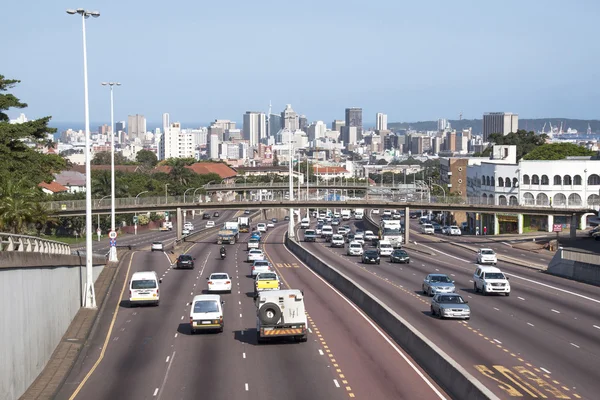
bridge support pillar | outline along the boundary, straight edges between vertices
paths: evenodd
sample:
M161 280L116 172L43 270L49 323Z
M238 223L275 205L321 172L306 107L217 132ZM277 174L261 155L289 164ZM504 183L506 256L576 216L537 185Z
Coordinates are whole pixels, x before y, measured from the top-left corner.
M294 217L293 208L290 208L289 211L289 215L288 234L288 238L293 239L295 238L294 225Z
M519 235L523 234L523 214L519 214L517 215L518 233Z
M404 224L405 228L404 239L404 244L408 244L409 243L410 235L410 208L407 206L404 211Z
M548 215L547 228L547 232L553 232L554 216L552 215Z
M577 235L578 217L575 213L571 216L570 233L570 237L571 239L575 239Z
M182 220L182 211L180 207L179 206L176 210L176 216L175 227L177 234L177 240L181 240L182 238L182 228L183 226L181 222Z

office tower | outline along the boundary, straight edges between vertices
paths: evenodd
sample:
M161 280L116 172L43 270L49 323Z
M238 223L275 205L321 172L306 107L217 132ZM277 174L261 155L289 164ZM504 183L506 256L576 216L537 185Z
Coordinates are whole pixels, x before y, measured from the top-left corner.
M358 135L358 128L355 126L346 126L342 127L341 139L346 147L348 145L351 144L356 144L360 139Z
M309 126L307 130L308 138L309 141L314 141L325 137L326 129L327 131L326 124L322 121L316 121Z
M219 157L219 145L220 143L219 138L217 134L212 134L208 136L207 150L208 149L207 153L208 153L210 159L218 159Z
M170 117L169 113L163 113L162 118L162 126L163 132L166 131L169 126L170 128Z
M457 151L457 139L456 132L454 131L450 131L445 133L445 149L446 151L455 152Z
M439 118L437 122L437 130L439 131L443 131L447 128L448 124L448 123L447 119L443 118Z
M125 121L120 121L115 123L115 132L117 133L121 131L125 131Z
M275 114L271 114L269 115L268 126L268 138L275 136L283 127L282 122L283 121L281 115Z
M249 141L249 145L253 147L257 146L260 140L266 138L266 118L265 114L261 112L257 112L247 111L243 117L243 138Z
M224 132L230 129L235 129L235 124L237 123L227 120L217 120L212 123L208 129L208 136L215 134L219 137L219 141L223 141Z
M517 132L518 128L518 114L499 112L491 112L483 114L483 127L482 131L483 135L483 141L488 143L490 134L499 133L506 135L512 132Z
M334 120L332 124L332 131L336 131L341 132L343 126L345 126L345 121L341 120Z
M362 116L362 108L346 108L345 113L345 127L357 127L357 135L358 139L362 138L363 131Z
M144 141L146 132L146 118L142 115L137 114L135 115L128 115L128 137L130 141L135 141L133 140L139 139L139 141Z
M387 130L387 115L382 113L377 113L376 116L376 130Z
M299 129L305 132L306 133L307 131L308 123L307 119L305 115L301 115L299 118Z
M179 122L175 122L168 127L162 135L159 142L158 157L161 161L170 158L195 158L195 150L197 143L197 139L195 133L191 131L182 130Z
M299 129L299 117L297 113L292 109L290 104L287 104L285 110L281 113L282 123L282 129L287 129L291 131L295 131Z

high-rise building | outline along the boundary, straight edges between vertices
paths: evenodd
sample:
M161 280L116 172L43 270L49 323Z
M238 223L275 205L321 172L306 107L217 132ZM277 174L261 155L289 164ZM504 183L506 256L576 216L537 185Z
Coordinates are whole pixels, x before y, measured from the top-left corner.
M377 113L376 116L376 130L387 130L387 115L382 113Z
M115 129L116 139L118 143L122 143L123 141L123 137L125 130L125 121L119 121L115 123Z
M307 130L308 138L309 141L314 141L325 137L326 129L327 131L326 124L322 121L316 121L309 126Z
M208 137L207 148L207 152L210 159L219 159L219 145L220 143L219 138L217 134L210 134Z
M170 126L170 117L169 113L163 113L162 118L162 128L163 132L167 130Z
M146 118L142 115L137 114L135 115L128 115L128 137L130 141L134 141L134 140L138 139L143 142L145 140L146 128Z
M360 139L358 135L358 128L355 126L345 126L343 127L342 128L341 139L344 143L346 146L350 144L356 144Z
M105 124L98 127L98 133L101 135L107 135L111 130L110 126L106 124Z
M444 131L446 128L448 124L447 121L447 119L443 118L439 118L437 122L437 130L440 131Z
M260 140L266 138L266 118L265 114L261 112L257 112L247 111L243 118L243 138L249 141L249 145L252 147L257 146Z
M345 113L345 127L356 127L357 131L358 139L362 137L363 132L362 115L362 108L346 108Z
M161 161L170 158L195 158L196 154L195 150L197 146L197 135L195 132L191 131L182 130L179 122L175 122L168 127L162 135L159 142L158 157Z
M343 120L334 120L332 123L332 131L336 131L341 132L343 126L345 126L345 121Z
M282 123L282 129L287 129L291 131L295 131L299 129L299 117L297 113L293 110L290 104L287 104L285 110L281 113Z
M491 112L483 114L483 127L482 131L483 135L483 141L488 143L490 134L499 133L506 135L512 132L517 132L518 128L518 114L499 112Z
M228 120L217 120L212 123L208 129L208 136L213 134L217 134L219 141L223 141L223 136L225 131L236 128L236 123Z
M305 132L306 134L308 126L308 121L305 115L301 115L299 118L299 129Z
M268 132L267 137L270 138L274 136L283 128L281 115L275 114L271 114L269 115L268 124Z

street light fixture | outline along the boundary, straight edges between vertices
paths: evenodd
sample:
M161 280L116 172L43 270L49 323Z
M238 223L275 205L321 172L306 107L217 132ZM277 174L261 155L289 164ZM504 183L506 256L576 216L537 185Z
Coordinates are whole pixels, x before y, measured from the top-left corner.
M102 82L101 85L110 87L110 102L111 124L111 231L116 232L115 219L115 179L114 156L115 151L114 140L115 130L114 119L114 105L113 86L118 86L122 85L118 82ZM111 245L109 253L109 261L114 262L118 262L116 247Z
M97 308L96 304L93 275L92 222L91 174L90 133L89 108L87 61L86 35L85 20L91 16L96 18L100 16L100 13L96 11L90 11L80 8L75 10L71 9L65 11L71 15L79 14L82 18L83 57L84 77L84 103L85 125L85 151L86 173L86 279L84 301L84 307L93 309Z

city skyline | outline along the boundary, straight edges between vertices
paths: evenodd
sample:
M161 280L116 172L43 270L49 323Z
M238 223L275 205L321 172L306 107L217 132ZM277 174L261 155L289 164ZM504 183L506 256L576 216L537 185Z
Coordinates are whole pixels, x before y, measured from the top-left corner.
M79 5L62 1L38 4L26 12L21 3L7 3L5 28L12 33L9 56L3 59L2 75L22 81L14 94L28 100L27 115L34 118L50 115L59 123L83 120L83 95L80 23L64 14L66 7L83 6L99 10L102 17L87 21L91 121L107 121L110 101L99 83L110 78L124 84L115 90L115 116L119 121L132 114L144 115L152 125L167 111L179 121L211 121L218 118L239 121L246 110L267 112L270 100L277 111L291 103L299 115L307 115L308 122L341 119L345 108L355 105L362 108L365 116L387 113L389 122L454 119L462 112L464 120L476 118L491 110L514 110L526 118L543 118L554 115L570 118L595 118L600 95L594 69L599 57L588 39L593 36L594 17L600 10L600 4L585 0L566 8L558 1L505 2L502 8L470 1L462 3L408 4L380 0L367 7L347 7L345 2L334 0L324 3L308 2L302 9L283 2L276 7L259 7L235 0L226 5L185 2L186 13L174 8L166 10L151 1L141 10L137 4L105 3L86 1ZM277 52L259 52L261 62L240 67L236 60L256 55L244 45L254 40L270 48L281 48L289 42L318 56L290 63ZM341 63L326 58L343 40L351 40L359 52L352 63ZM288 29L290 24L304 24L305 16L330 23L327 33ZM509 45L511 55L492 62L480 62L482 56ZM578 29L556 29L549 21L578 21ZM229 56L219 63L205 62L204 56L225 50ZM227 29L219 29L222 22L209 16L227 14ZM46 63L25 62L34 54L45 57ZM388 16L382 29L370 30L371 23L381 24L381 15ZM371 54L386 54L386 63L373 61ZM168 49L170 57L155 57L156 49ZM148 29L159 24L171 26L168 31ZM398 25L394 15L411 15ZM452 29L447 26L453 21L468 21ZM119 62L104 62L119 53ZM45 27L35 31L28 30L33 25ZM220 35L205 35L216 30ZM286 35L272 35L285 30ZM412 39L398 41L398 36ZM438 54L446 55L441 63Z

